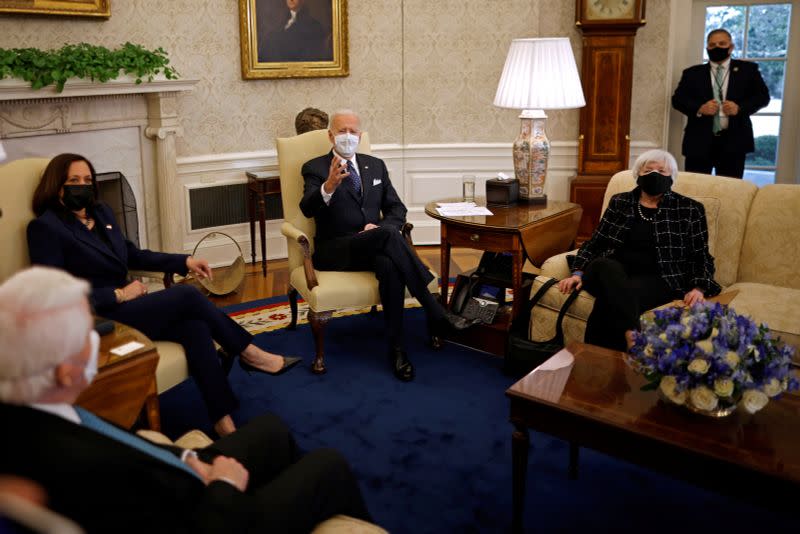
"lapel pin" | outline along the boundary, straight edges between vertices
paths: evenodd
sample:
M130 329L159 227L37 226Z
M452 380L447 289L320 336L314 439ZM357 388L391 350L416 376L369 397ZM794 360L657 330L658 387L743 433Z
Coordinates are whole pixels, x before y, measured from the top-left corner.
M733 70L734 72L738 72L739 68L738 67L734 67Z
M111 224L107 224L105 227L110 230L112 229L112 225Z

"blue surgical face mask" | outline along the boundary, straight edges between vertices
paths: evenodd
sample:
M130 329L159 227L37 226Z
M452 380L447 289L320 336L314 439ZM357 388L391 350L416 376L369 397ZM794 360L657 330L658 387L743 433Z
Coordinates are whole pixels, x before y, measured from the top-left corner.
M349 159L354 155L360 139L357 135L350 133L343 133L335 136L334 139L336 152L343 157Z
M83 371L84 377L87 384L91 384L98 371L99 348L100 342L100 336L96 331L92 330L90 333L90 356Z

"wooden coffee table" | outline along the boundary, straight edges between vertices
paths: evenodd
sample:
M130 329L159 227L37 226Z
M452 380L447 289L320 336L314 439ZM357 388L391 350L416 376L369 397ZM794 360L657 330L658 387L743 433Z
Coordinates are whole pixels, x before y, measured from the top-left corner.
M100 353L98 363L98 374L90 386L82 392L76 402L80 406L107 420L125 428L131 428L145 406L149 428L160 431L160 414L157 394L155 374L159 356L152 341L136 329L116 322L114 332L101 337ZM131 341L136 341L145 345L135 352L122 356L113 355L109 350Z
M450 252L452 247L464 247L490 252L509 252L512 257L512 287L514 295L510 314L499 314L493 325L480 325L452 335L450 338L466 345L498 355L504 355L510 324L522 308L522 303L529 295L530 286L523 292L523 264L528 258L535 266L554 255L568 250L575 238L582 211L579 205L567 202L550 200L545 204L535 204L519 203L507 206L489 206L492 216L451 217L440 215L436 209L438 202L457 202L462 199L445 199L428 203L425 207L425 214L440 221L441 227L441 268L442 285L446 288L449 278ZM442 291L442 304L447 305L447 291ZM485 198L476 198L476 204L485 206Z
M671 475L725 494L745 496L748 501L774 507L796 506L800 493L800 398L793 394L772 401L761 411L752 415L737 412L725 419L712 419L660 401L656 392L639 390L647 382L624 363L621 353L576 342L568 347L575 359L561 396L544 401L542 388L534 383L532 372L505 391L510 400L510 420L515 428L512 439L513 501L512 531L521 533L529 444L528 430L532 429Z

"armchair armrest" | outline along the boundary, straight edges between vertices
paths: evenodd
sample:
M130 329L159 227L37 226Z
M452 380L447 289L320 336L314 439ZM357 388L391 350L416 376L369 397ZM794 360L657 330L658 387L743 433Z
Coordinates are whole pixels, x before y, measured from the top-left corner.
M550 257L542 264L540 275L558 279L562 279L570 276L571 272L566 259L568 255L574 255L577 251L577 249L563 253Z
M151 278L162 279L165 288L171 287L174 283L174 273L166 272L151 271L139 270L130 270L129 274L136 277L144 277Z
M313 265L309 239L307 235L291 223L284 221L281 226L281 233L286 237L296 242L300 247L302 251L304 272L306 279L307 286L310 290L319 285Z

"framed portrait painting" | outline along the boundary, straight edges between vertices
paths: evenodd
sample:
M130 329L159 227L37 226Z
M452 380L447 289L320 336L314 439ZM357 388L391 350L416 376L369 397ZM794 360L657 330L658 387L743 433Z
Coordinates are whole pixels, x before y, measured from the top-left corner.
M88 17L101 17L106 18L110 17L110 0L0 0L0 13L15 13L49 15L62 15Z
M244 79L322 77L348 76L347 0L239 0L242 75Z

